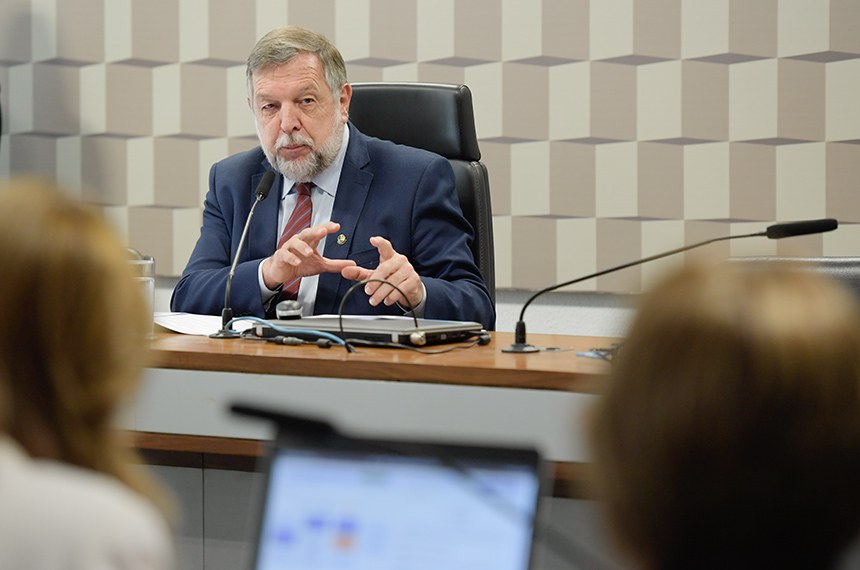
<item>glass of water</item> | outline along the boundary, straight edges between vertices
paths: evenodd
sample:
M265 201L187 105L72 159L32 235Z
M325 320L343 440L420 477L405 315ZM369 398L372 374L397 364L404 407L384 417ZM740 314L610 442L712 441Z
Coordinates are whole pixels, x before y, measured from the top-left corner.
M132 269L135 281L139 283L142 288L145 298L150 308L150 312L154 312L155 274L155 264L154 259L150 256L145 256L133 249L129 249L130 255L129 263Z

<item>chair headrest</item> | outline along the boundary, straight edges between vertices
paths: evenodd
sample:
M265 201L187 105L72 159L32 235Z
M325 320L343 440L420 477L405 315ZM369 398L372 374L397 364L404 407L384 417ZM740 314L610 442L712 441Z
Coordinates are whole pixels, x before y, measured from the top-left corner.
M351 122L364 134L431 151L450 159L477 161L480 157L475 127L471 93L466 85L412 83L377 82L379 83L351 83L353 93L349 111Z

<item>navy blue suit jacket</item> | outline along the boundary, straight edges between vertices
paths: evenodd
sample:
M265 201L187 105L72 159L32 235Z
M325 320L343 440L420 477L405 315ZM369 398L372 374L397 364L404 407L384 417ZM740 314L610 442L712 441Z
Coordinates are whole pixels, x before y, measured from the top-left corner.
M478 321L491 330L495 323L495 310L469 248L474 232L463 216L455 193L453 172L447 160L432 153L365 136L350 124L350 136L331 218L342 226L340 231L327 237L323 256L333 259L352 259L361 267L374 268L379 264L379 253L368 241L374 234L387 238L397 252L406 256L423 280L427 293L425 318ZM171 310L202 314L220 314L224 304L226 278L261 177L271 168L260 147L224 159L211 167L200 236L171 300ZM258 204L232 284L231 305L235 315L265 316L259 290L257 268L276 249L279 197L284 193L282 176L278 176L268 198ZM339 273L320 274L314 314L337 314L342 296L355 281L343 279ZM352 292L343 310L347 314L403 314L396 305L371 307L361 287ZM336 237L342 233L348 238L341 246Z

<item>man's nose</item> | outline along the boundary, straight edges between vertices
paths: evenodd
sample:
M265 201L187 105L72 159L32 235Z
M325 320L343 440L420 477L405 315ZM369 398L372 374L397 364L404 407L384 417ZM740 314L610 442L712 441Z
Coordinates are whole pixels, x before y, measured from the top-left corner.
M298 114L292 106L288 105L281 106L280 115L280 128L282 132L289 133L301 129L301 124L298 118Z

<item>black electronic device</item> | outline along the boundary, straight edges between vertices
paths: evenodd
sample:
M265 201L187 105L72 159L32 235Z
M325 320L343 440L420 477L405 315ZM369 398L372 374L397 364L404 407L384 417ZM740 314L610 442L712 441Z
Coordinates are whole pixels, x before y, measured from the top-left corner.
M544 474L540 453L533 448L469 443L362 438L347 436L326 421L243 405L233 405L232 411L276 422L277 435L267 454L266 479L258 505L253 570L350 568L354 570L401 568L527 570L531 567L535 525Z

